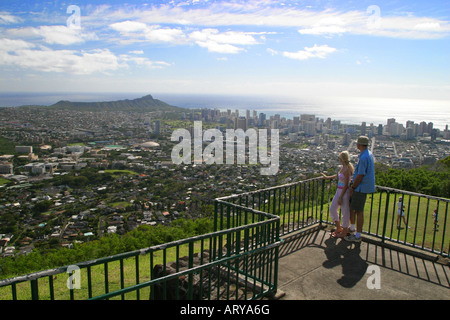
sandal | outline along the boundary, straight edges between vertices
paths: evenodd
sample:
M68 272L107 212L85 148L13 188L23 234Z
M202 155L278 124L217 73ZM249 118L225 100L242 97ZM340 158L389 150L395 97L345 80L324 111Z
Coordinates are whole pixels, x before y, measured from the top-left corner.
M334 231L330 233L331 237L336 238L342 238L346 236L341 233L343 232L341 232Z
M335 233L334 237L337 238L343 238L347 235L341 232L338 233Z

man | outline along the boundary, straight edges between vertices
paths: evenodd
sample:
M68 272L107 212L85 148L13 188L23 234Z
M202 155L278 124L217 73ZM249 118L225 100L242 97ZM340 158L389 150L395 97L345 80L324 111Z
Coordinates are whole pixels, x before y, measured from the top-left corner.
M366 200L368 194L375 192L375 178L374 157L368 148L369 138L365 136L360 136L357 141L357 148L360 152L359 156L359 160L355 168L353 176L353 180L350 191L351 202L350 209L350 229L355 231L355 217L356 219L356 230L355 234L352 234L345 237L345 240L355 242L361 242L361 236L364 220L364 208Z

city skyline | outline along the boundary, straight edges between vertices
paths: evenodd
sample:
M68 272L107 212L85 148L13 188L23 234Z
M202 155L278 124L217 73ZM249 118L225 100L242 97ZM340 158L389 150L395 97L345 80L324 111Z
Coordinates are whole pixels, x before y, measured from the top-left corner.
M344 1L241 1L237 0L219 1L194 0L190 1L150 1L146 3L131 0L125 4L120 1L110 0L104 2L94 1L56 1L49 3L34 1L9 1L0 5L0 82L3 92L126 92L272 95L328 103L344 108L342 112L352 114L358 106L384 109L403 108L411 113L438 113L447 118L450 98L450 67L448 59L450 28L450 9L438 1L423 2L419 1L362 1L355 3Z

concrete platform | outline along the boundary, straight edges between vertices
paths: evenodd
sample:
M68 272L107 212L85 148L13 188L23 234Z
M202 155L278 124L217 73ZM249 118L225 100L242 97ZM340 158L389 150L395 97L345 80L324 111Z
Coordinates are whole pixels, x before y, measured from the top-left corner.
M285 237L284 242L280 249L278 289L279 300L450 300L450 269L448 263L448 259L437 262L437 256L422 253L396 246L382 246L380 242L367 237L360 243L351 243L344 240L330 237L329 230L313 228L302 232Z

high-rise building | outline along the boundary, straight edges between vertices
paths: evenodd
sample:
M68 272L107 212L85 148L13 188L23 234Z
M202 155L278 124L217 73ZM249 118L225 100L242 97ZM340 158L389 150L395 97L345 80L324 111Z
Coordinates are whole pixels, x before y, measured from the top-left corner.
M160 134L160 121L158 120L155 121L154 133L158 135Z
M236 129L241 129L245 131L247 130L247 119L244 117L239 117L237 120L237 124Z
M390 133L390 129L392 124L396 122L395 118L391 118L387 119L387 128L386 128L388 133Z
M266 115L265 113L261 113L259 114L258 125L259 127L263 127L265 125Z
M422 121L419 125L419 130L418 134L419 136L423 136L427 131L427 126L426 122Z
M406 128L406 139L409 140L413 139L414 137L414 128L411 126L410 126Z
M315 121L306 121L304 125L304 127L305 135L312 136L314 136L316 133L316 125Z
M300 118L302 122L303 121L315 121L315 115L307 114L301 114Z
M343 140L342 144L345 145L349 145L351 140L351 135L349 133L345 133L343 137Z
M362 122L361 127L361 133L362 135L366 135L366 122Z

